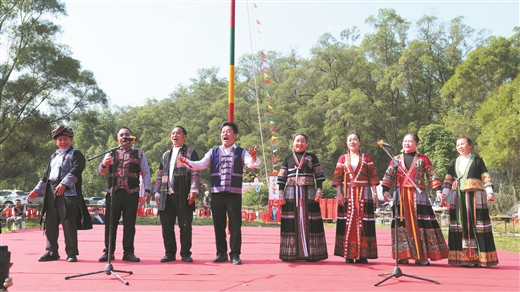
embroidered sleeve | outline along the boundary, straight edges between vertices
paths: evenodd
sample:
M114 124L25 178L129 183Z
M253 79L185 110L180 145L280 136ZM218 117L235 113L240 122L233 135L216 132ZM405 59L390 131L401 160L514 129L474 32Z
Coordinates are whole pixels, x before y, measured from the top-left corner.
M371 186L375 186L379 185L379 178L374 164L372 160L370 155L366 154L365 155L367 163L368 173L367 173L369 181L369 183Z
M342 185L344 177L344 170L345 156L344 154L340 156L336 165L335 170L333 175L331 184L335 187L340 186Z
M287 181L288 171L288 161L287 161L289 156L286 156L283 161L279 171L277 179L277 183L279 186L279 190L284 190Z
M444 180L443 185L443 189L452 189L454 178L455 180L455 172L454 170L455 160L452 160L449 165L447 169L447 173Z
M394 166L394 160L392 160L389 165L383 177L382 184L382 186L386 187L390 189L392 187L394 179L396 175L396 169ZM395 157L395 159L399 160L399 157Z
M312 154L309 153L312 161L314 174L315 178L317 182L317 187L321 187L321 182L325 180L324 172L320 163L316 155Z
M424 170L428 179L428 181L432 189L436 189L442 186L442 185L439 178L436 173L433 165L427 156L421 154L421 158L417 160L417 163L424 165ZM420 170L421 168L419 165L418 169Z
M479 160L479 166L481 174L481 178L482 182L484 188L491 187L493 187L492 179L490 174L488 173L487 168L485 164L483 159L479 157L478 162Z

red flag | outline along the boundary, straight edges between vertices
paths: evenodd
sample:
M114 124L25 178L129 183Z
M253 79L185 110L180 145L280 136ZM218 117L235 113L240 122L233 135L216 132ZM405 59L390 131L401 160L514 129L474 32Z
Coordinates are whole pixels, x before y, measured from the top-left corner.
M266 56L266 54L262 51L260 51L260 53L262 56Z
M268 80L264 80L264 83L266 84L270 84L272 83Z
M261 23L257 18L256 22L257 24L261 25Z
M270 69L268 67L264 66L262 67L264 71L268 71Z
M254 4L254 8L257 8L257 6L255 2Z
M262 58L262 62L267 62L266 59Z

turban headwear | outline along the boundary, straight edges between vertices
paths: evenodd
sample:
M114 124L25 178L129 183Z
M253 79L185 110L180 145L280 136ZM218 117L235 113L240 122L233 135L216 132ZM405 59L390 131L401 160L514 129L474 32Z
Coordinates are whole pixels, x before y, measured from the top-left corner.
M64 126L62 125L58 125L60 126L56 126L56 127L52 132L52 138L55 139L60 136L67 136L71 138L75 137L74 136L74 133L72 129Z

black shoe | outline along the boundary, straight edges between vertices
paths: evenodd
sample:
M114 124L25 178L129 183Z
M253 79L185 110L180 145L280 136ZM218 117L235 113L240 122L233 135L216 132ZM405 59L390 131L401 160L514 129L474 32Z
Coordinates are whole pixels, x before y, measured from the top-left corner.
M237 265L243 264L242 263L239 257L237 256L232 256L231 259L231 263Z
M108 254L107 253L103 254L99 259L99 262L107 262L108 260ZM114 255L112 254L110 259L113 260L115 259Z
M368 264L368 260L363 258L362 259L358 259L357 258L356 263L364 264Z
M173 255L167 254L159 261L162 262L171 262L176 260L175 256Z
M222 254L218 254L216 258L212 261L215 262L227 262L228 260L228 259L227 255L220 253Z
M140 262L140 259L133 254L127 254L122 257L122 260L132 262Z
M348 259L347 257L346 262L347 263L354 263L354 259Z
M67 262L76 262L78 261L76 256L74 255L70 256L67 257Z
M182 261L187 262L193 262L193 260L191 256L183 256L181 259Z
M61 257L58 255L53 255L51 252L47 251L44 255L40 257L38 261L43 262L48 261L52 261L57 260Z
M423 260L415 260L415 264L418 265L425 266L429 266L430 264L429 260L425 259L421 259Z

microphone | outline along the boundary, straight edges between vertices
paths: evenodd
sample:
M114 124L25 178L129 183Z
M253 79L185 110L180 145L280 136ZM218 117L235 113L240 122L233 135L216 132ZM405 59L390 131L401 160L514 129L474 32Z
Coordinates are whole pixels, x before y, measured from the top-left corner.
M137 141L137 137L135 136L124 136L120 139L122 139L122 141L134 143Z
M393 146L389 143L384 141L385 140L380 140L378 143L378 144L381 148L386 147L392 148L391 147Z

